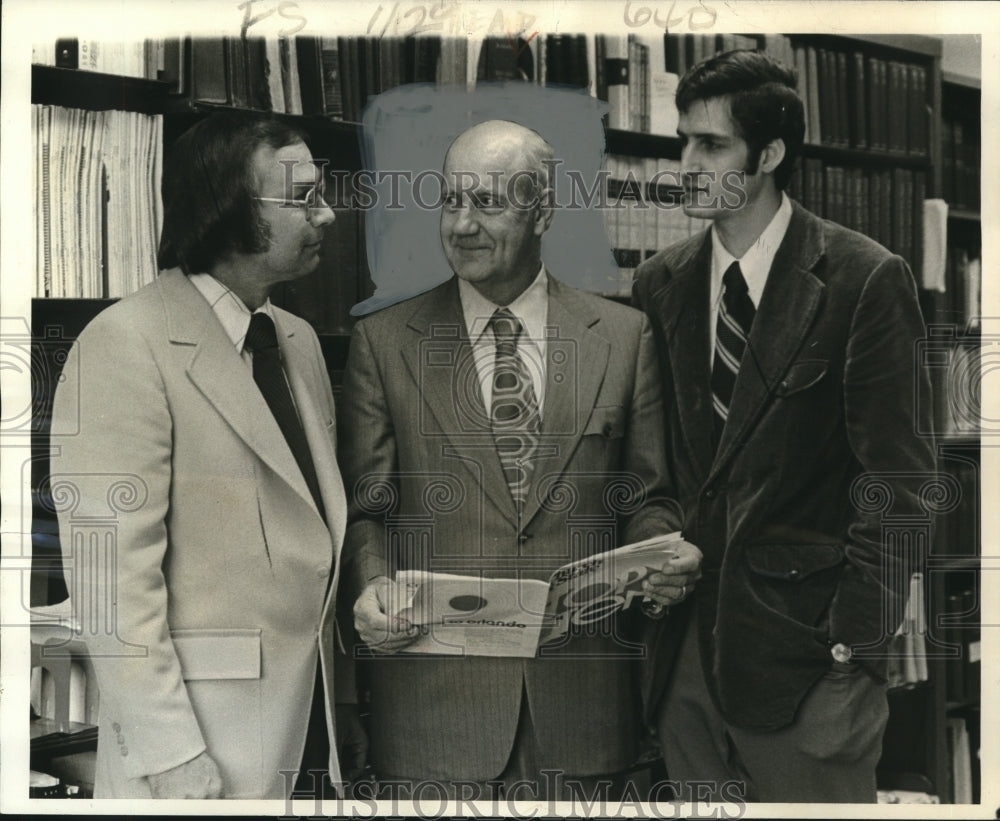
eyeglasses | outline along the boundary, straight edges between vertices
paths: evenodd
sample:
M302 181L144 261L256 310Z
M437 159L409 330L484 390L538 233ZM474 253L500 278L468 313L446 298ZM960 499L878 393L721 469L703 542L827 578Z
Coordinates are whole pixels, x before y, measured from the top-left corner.
M324 198L324 193L319 185L314 185L305 194L301 199L292 198L258 197L253 198L258 201L276 203L289 208L295 207L301 209L304 213L307 219L311 217L311 213L313 209L330 207Z
M504 198L486 191L460 194L454 192L443 195L442 206L447 213L456 213L464 208L467 203L474 211L488 215L499 215L509 208L526 211L531 209L540 201L537 196L528 202L516 201L512 203Z

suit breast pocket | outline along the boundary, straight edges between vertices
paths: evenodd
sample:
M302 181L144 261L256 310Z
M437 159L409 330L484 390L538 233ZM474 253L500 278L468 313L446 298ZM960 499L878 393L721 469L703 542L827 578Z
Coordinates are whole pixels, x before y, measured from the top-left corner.
M625 407L617 405L612 406L596 406L593 411L582 433L583 436L599 436L607 440L623 438L625 430Z
M258 797L263 779L263 755L261 729L261 629L209 628L171 630L171 637L180 663L182 676L209 753L221 770L224 793L227 798Z
M780 397L788 397L810 388L820 383L828 371L828 361L815 359L813 360L801 360L793 363L786 372L783 378L775 388L775 393Z

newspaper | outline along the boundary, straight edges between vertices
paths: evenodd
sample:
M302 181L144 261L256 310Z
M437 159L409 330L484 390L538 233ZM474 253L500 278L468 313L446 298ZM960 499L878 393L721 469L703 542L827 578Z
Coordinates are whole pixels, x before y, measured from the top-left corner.
M561 639L575 626L581 627L600 621L644 598L642 582L649 574L660 570L665 562L677 555L673 547L681 538L679 531L601 553L562 566L552 573L548 582L524 578L491 578L406 570L397 572L397 600L391 607L391 613L421 627L421 636L405 649L407 653L429 654L534 657L540 645Z

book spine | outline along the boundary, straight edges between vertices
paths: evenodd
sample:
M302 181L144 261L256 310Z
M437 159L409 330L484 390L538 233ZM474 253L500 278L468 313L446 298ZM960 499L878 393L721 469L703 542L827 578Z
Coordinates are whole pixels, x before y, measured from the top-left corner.
M851 68L850 87L852 91L851 123L852 127L851 142L852 147L859 150L865 150L868 146L868 124L866 104L865 58L863 52L855 51L851 56Z
M193 38L191 42L191 82L193 98L199 101L220 104L227 104L231 102L227 62L226 38Z
M609 112L609 127L617 129L629 129L629 71L628 48L626 38L608 35L607 40L607 50L606 67L608 102L610 107Z
M325 106L323 92L323 70L320 46L320 41L319 37L298 35L294 38L297 62L297 71L299 83L302 114L307 115L317 115L325 113Z
M595 90L595 95L598 100L608 101L608 86L606 65L607 55L607 35L599 34L594 36Z
M341 78L339 42L339 37L323 37L320 42L320 57L322 77L321 92L323 103L323 113L334 119L342 120L344 116L344 108Z
M839 51L835 53L836 81L835 97L836 105L836 117L838 137L838 145L845 148L851 145L850 123L851 117L849 99L850 87L848 73L848 56L845 52Z

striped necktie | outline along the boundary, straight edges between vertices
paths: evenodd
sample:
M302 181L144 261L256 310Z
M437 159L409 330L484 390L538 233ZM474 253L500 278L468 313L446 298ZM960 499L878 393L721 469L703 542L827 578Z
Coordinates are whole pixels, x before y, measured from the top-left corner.
M497 452L519 515L526 501L532 473L532 458L538 444L540 424L540 413L531 377L525 364L517 352L517 343L522 330L521 322L506 308L501 308L494 313L489 322L494 335L496 347L494 371L492 383L491 421Z
M729 413L733 392L755 313L755 308L749 296L747 285L738 263L734 261L723 276L724 292L719 308L716 329L714 357L711 381L713 400L714 440L717 447Z

